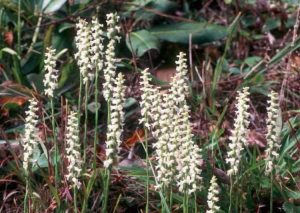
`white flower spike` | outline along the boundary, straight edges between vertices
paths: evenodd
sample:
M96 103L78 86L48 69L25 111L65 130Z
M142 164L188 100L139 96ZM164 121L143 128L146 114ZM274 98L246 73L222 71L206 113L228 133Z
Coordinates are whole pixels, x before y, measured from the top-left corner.
M242 156L243 146L248 144L247 143L247 138L246 140L248 128L250 112L247 112L249 108L249 88L245 87L242 91L238 91L237 101L236 108L236 116L234 124L234 128L230 137L230 141L228 155L226 159L226 163L228 163L230 168L227 172L228 176L233 176L237 174L238 173L240 161Z
M107 131L106 154L106 159L104 162L104 167L107 168L111 168L113 164L117 159L118 149L121 144L121 136L123 127L124 119L124 115L123 108L125 100L125 93L124 78L122 74L123 73L119 73L117 78L116 80L116 84L113 88L113 95L111 101L111 112Z
M23 162L23 167L26 173L27 172L28 172L30 164L32 161L31 157L32 158L34 151L37 147L39 138L38 137L38 131L39 131L37 126L38 124L38 114L37 116L38 108L38 104L37 100L33 99L29 99L29 107L27 111L24 113L26 113L25 126L25 130L24 139L22 140L23 144L24 151Z
M267 113L268 115L266 123L267 123L267 132L266 136L267 142L266 157L265 162L266 160L266 168L265 172L267 176L268 175L273 171L275 165L275 161L278 159L279 155L278 151L280 148L280 141L281 143L280 136L282 126L282 122L281 111L279 103L279 97L277 93L273 91L269 94L269 102L268 100L269 105L267 109Z
M58 85L57 80L58 82L58 71L56 68L56 60L57 60L55 56L56 50L51 48L52 47L48 47L46 50L44 65L45 73L44 79L43 81L45 89L45 95L51 98L53 98L55 89L57 89Z
M80 152L79 131L78 126L77 113L71 111L69 115L68 116L66 132L66 155L68 162L68 166L67 168L68 172L66 176L67 180L71 182L72 183L72 187L75 187L80 188L81 184L79 180L79 178L81 174L83 161L82 160Z
M206 212L207 213L217 213L220 209L220 207L218 205L219 199L218 194L219 196L219 187L217 183L217 180L215 176L211 177L210 186L208 190L208 195L207 199L208 209Z

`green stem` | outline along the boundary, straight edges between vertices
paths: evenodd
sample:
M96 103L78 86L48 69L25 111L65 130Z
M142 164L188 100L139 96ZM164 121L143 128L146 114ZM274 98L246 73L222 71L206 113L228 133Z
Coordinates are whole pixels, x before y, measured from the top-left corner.
M145 212L148 213L149 211L149 161L148 144L148 132L146 127L144 127L145 137L145 146L146 150L145 148L146 158L146 176L147 174L146 181L146 205ZM146 118L146 122L149 122L147 121L148 119Z
M58 154L59 156L58 148L58 144L56 138L55 122L54 109L54 105L53 98L50 99L51 107L51 111L52 123L53 139L54 146L55 150L55 166L54 164L55 168L55 184L56 188L59 180L58 173L59 172L58 169Z
M169 206L172 211L173 201L173 190L171 185L170 190L169 202Z
M29 184L28 175L26 178L26 190L25 188L26 192L25 190L24 205L24 213L28 213L29 211L28 207L29 208L28 202L29 190Z
M84 126L84 130L83 147L83 162L86 162L86 155L87 139L87 130L88 114L88 106L87 108L88 102L88 82L86 82L85 87L85 100L84 105L85 113Z
M82 97L83 83L83 79L81 73L80 76L80 80L79 91L78 106L78 122L79 124L78 124L80 128L80 119L81 112L80 114L81 108Z
M195 191L194 194L194 212L197 213L198 212L197 207L197 196Z
M99 73L98 67L96 67L95 78L95 101L96 105L95 118L95 124L94 141L94 149L93 164L93 168L95 171L96 167L96 160L97 152L98 136L98 121L99 117L98 108L98 71Z
M233 180L231 175L230 177L230 196L229 211L227 212L231 212L232 208L232 199L233 185Z
M183 209L183 213L189 213L188 200L188 195L186 191L184 194Z
M74 213L77 213L78 212L77 207L77 189L75 185L73 191L74 195L74 199L73 197L74 201Z
M104 184L104 189L102 208L103 213L107 213L108 212L107 210L108 196L109 192L110 178L110 171L109 169L105 169L105 174L104 179L105 177Z
M273 213L273 173L271 170L270 179L270 185L271 183L270 188L271 186L270 191L270 213Z
M21 0L18 0L18 13L17 28L17 51L20 57L21 55Z

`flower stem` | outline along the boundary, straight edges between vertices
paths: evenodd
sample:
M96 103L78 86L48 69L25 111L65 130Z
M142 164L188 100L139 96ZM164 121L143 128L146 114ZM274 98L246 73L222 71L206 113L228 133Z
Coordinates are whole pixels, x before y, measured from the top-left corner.
M99 116L98 109L99 111L98 106L98 71L99 73L98 67L96 67L95 78L95 101L96 105L95 116L95 121L94 144L94 149L93 164L93 168L95 171L96 167L96 161L97 151L98 135L98 118Z
M83 83L83 79L81 74L80 77L80 81L79 90L78 105L78 125L80 128L81 109L82 95L83 85L82 87Z
M52 123L53 139L54 146L55 152L55 161L54 165L55 169L55 184L56 188L59 180L58 173L59 172L58 169L58 154L59 156L58 149L58 145L56 135L55 122L54 109L54 105L53 98L50 99L51 107L51 111Z
M73 191L74 195L74 199L73 197L74 201L74 213L75 213L79 212L77 210L77 189L75 185Z
M270 213L273 213L273 173L271 170L270 179L270 185L271 183L270 188Z
M86 162L86 155L87 139L87 130L88 114L88 106L87 108L88 102L88 82L86 82L85 87L85 100L84 105L85 113L84 126L84 130L83 147L83 162Z
M27 175L26 180L26 190L25 188L26 192L25 190L24 205L24 213L28 213L29 211L28 212L29 208L28 210L29 206L28 203L29 189L29 180Z
M229 211L227 212L231 212L232 208L232 199L233 185L233 180L231 175L230 177L230 196Z
M107 210L108 196L109 192L110 176L110 169L105 169L104 182L104 189L102 208L103 213L107 213L108 212Z
M146 180L146 204L145 213L148 213L149 211L149 168L148 170L149 166L149 161L148 144L148 132L146 127L144 127L145 137L145 145L146 161L146 177L147 175ZM147 118L146 119L147 121Z

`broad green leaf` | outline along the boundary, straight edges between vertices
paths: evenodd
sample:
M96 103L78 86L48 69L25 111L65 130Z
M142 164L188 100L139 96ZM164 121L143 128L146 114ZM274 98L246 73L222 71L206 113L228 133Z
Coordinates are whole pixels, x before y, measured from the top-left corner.
M43 3L43 9L44 13L52 13L60 9L64 4L67 0L45 0Z
M162 13L165 13L176 7L176 3L169 0L134 0L129 4L124 6L124 15L125 17L130 16L134 11L137 20L151 20L158 14L156 14L150 10ZM144 10L146 6L148 10Z
M149 31L152 35L156 36L160 39L165 41L189 44L189 35L192 34L192 42L199 44L208 43L225 38L227 34L227 30L226 27L220 25L212 24L205 22L198 22L196 23L178 23L166 25L162 25L155 27L151 28Z
M128 37L127 36L126 43L127 47L135 54L140 57L141 56L148 51L152 49L157 49L155 50L159 51L160 43L157 37L156 37L151 34L146 30L140 30L142 31L133 32L132 31Z

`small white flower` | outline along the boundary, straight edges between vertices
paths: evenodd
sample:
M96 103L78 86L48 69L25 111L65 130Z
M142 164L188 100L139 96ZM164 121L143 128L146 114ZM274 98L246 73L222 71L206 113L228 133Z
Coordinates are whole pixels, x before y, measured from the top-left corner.
M53 94L55 89L58 87L58 82L57 84L58 78L58 70L54 67L56 67L56 59L55 54L56 50L49 47L46 51L44 64L45 74L43 82L44 83L45 91L45 95L46 95L51 98L53 98L54 94Z
M103 33L103 29L102 31L103 26L104 25L100 24L98 18L94 17L93 16L91 27L91 39L92 37L91 43L91 47L90 51L91 57L91 61L94 65L94 66L98 68L98 70L102 70L102 69L104 65L104 58Z
M267 132L266 136L267 142L266 157L265 162L266 160L266 168L265 172L267 176L268 175L273 171L275 164L275 162L278 157L279 156L278 151L280 148L280 136L282 125L281 110L279 104L279 98L277 93L273 91L269 94L269 96L270 100L268 101L269 105L267 109L267 111L268 117L266 122L267 124Z
M105 58L104 77L105 81L103 85L103 95L105 99L106 100L110 100L108 99L112 96L113 86L113 82L115 78L116 74L117 66L117 62L119 61L116 57L115 53L116 45L119 42L120 38L118 35L120 32L120 27L118 27L118 23L119 17L117 14L111 13L107 15L107 31L108 31L107 35L109 39L109 40L106 51L105 52Z
M79 69L83 79L83 83L85 84L94 77L91 71L93 69L93 65L90 53L91 49L91 40L92 40L90 27L89 27L87 22L83 19L79 19L78 23L76 25L77 33L75 37L75 43L77 48L77 52L75 55L76 60L77 58L77 63L79 67Z
M32 162L33 153L36 148L37 150L38 140L39 140L38 135L38 131L39 131L37 126L38 124L38 114L37 116L38 108L38 102L34 99L30 99L29 102L29 107L27 111L25 112L26 116L25 121L25 132L23 140L22 138L24 152L23 157L23 167L26 173L27 172L28 172L29 167L29 163Z
M242 92L238 91L237 101L236 108L237 108L235 121L234 122L234 128L232 132L232 134L229 138L231 142L231 144L229 144L229 150L227 154L226 163L228 163L230 167L230 169L226 173L230 176L236 175L238 173L239 165L242 156L243 146L243 145L247 146L247 130L249 123L249 116L250 116L249 112L247 112L249 108L249 88L245 87Z
M78 180L81 174L82 166L83 162L81 158L80 150L79 131L78 126L77 113L71 111L68 117L66 131L66 157L68 161L68 168L67 166L68 173L66 177L68 181L72 182L72 186L79 188L80 188L81 184L79 180Z
M196 191L201 188L201 183L202 181L200 163L202 158L201 154L201 149L195 144L193 140L193 136L189 120L189 108L185 103L179 110L178 114L180 115L178 134L177 139L179 143L177 151L175 154L177 161L177 173L178 171L177 180L177 184L179 188L179 191L190 194Z
M219 196L219 187L217 183L217 180L215 176L213 176L210 182L210 187L209 187L207 200L208 208L207 213L217 213L220 209L220 208L217 204L219 200L218 194Z
M123 107L125 100L125 93L124 78L123 76L120 72L116 80L116 85L113 86L113 93L112 93L110 109L111 109L107 132L106 153L106 159L104 162L104 167L106 168L110 168L114 162L116 162L118 151L118 149L121 144L121 135L123 127L124 117Z

